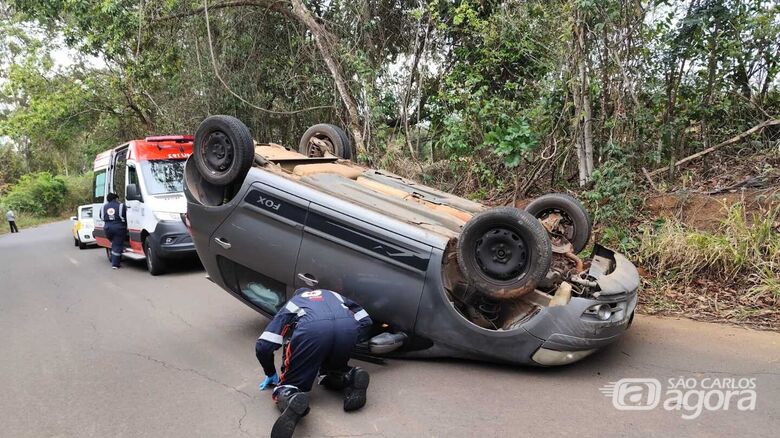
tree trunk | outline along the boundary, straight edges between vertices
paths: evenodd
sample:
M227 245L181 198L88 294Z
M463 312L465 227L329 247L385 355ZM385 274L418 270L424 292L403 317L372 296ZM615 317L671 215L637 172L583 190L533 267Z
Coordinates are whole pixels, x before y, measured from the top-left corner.
M365 154L366 148L363 137L363 129L356 102L350 91L345 77L333 53L333 49L337 43L336 37L321 24L314 17L301 0L291 0L292 8L292 15L310 31L314 38L320 53L333 79L342 102L345 106L349 117L349 127L354 139L355 145L359 155Z
M579 178L580 185L584 186L590 178L594 170L593 153L592 112L586 59L585 38L585 26L578 9L575 7L574 14L575 19L574 32L573 51L577 73L574 81L575 123L576 142L578 158Z

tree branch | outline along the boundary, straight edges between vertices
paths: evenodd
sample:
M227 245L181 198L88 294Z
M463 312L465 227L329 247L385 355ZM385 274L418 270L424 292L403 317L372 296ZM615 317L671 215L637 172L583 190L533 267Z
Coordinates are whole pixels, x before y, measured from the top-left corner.
M235 0L233 1L227 1L208 6L208 10L214 10L237 7L257 7L262 8L283 14L287 17L294 19L289 9L283 5L290 4L286 1L276 0L277 1L265 0ZM155 22L166 21L198 15L205 11L206 7L202 6L188 11L149 20Z
M749 136L769 126L780 125L780 119L774 119L765 121L725 141L684 158L674 163L673 167L677 167L702 156L710 153L722 147L736 143ZM668 171L672 166L667 166L653 171L646 175L649 177Z

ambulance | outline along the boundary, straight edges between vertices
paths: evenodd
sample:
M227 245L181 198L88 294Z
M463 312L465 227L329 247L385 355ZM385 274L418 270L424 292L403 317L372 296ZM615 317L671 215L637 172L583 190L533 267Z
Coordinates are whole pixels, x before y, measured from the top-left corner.
M110 260L111 242L107 238L99 213L109 193L115 193L126 205L128 235L123 259L145 260L150 275L159 275L165 273L167 262L172 259L196 255L195 247L185 224L186 200L183 191L183 176L185 160L192 154L193 136L155 136L129 142L97 155L94 162L93 203L95 223L94 236L98 245L106 248L106 253Z

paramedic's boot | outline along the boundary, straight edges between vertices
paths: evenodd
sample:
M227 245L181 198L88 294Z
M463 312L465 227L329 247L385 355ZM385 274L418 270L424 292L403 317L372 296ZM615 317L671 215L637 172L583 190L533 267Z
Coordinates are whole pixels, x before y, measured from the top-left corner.
M353 367L347 374L347 386L344 391L344 400L343 409L346 411L353 411L362 408L366 403L366 391L369 385L370 379L368 372L358 367Z
M343 372L331 371L327 372L321 371L321 372L319 384L330 390L339 391L344 390L348 385L347 372Z
M296 426L300 419L309 412L309 394L304 392L297 392L297 389L287 388L282 388L277 395L277 407L282 413L273 426L271 433L271 438L292 438Z

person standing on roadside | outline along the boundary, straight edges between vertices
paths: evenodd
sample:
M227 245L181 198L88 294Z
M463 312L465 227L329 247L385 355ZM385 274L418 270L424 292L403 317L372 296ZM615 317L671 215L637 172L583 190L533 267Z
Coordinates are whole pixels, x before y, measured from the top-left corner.
M11 233L18 233L19 231L17 226L15 222L15 216L14 212L10 209L6 212L6 217L10 227Z
M107 237L111 242L110 257L112 265L112 269L120 269L121 257L124 250L124 244L127 235L126 212L126 208L124 203L120 203L117 195L113 193L109 193L106 198L107 202L103 206L100 212L100 217L104 222L104 229Z

